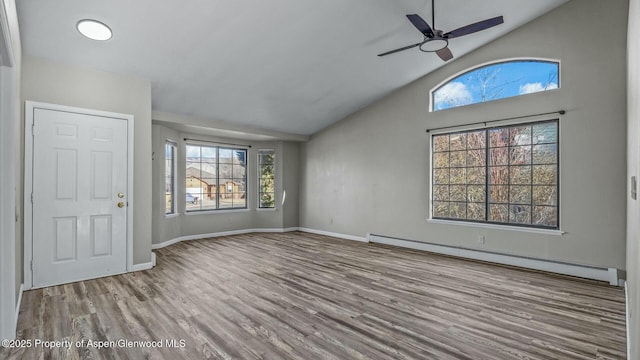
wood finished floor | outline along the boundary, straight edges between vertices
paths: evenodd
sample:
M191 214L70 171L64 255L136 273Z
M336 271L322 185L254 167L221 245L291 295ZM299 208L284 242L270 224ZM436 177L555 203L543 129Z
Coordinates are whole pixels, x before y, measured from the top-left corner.
M251 234L179 243L157 251L157 266L151 270L24 292L18 323L19 338L53 340L186 340L185 348L134 349L130 348L79 348L46 350L42 348L0 350L0 358L21 359L233 359L622 359L626 356L624 290L603 283L464 260L394 247L345 241L322 236L296 232L281 234Z

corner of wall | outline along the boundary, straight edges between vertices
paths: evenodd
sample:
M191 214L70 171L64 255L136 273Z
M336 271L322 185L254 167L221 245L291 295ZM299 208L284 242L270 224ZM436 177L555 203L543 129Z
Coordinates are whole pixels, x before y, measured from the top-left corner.
M637 40L640 36L640 0L629 0L629 7L627 37L627 184L626 188L627 198L626 258L627 266L627 280L626 284L627 306L627 323L628 359L640 359L640 303L640 220L640 200L632 198L629 193L631 188L631 177L640 178L640 105L637 100L640 96L640 49L640 45Z

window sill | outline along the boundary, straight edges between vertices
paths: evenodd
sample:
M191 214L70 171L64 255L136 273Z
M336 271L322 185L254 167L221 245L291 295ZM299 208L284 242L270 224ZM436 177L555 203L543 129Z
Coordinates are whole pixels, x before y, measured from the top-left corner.
M177 213L172 213L170 214L165 214L165 218L174 218L179 216L181 214Z
M234 209L224 210L225 209L214 210L191 211L185 212L185 216L205 215L221 214L236 213L248 212L251 210L247 208L242 208L244 209Z
M427 219L427 222L430 223L452 225L456 225L489 229L513 231L533 233L539 234L559 236L567 233L561 230L544 229L525 227L504 225L481 223L467 222L436 219Z
M273 207L275 208L256 208L256 211L259 212L273 212L277 211L277 208Z

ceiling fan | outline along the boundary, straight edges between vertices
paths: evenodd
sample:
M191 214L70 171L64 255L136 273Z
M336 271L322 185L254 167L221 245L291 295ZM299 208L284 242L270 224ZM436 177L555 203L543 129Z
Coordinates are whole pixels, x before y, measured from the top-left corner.
M449 39L459 37L481 31L503 23L503 16L500 16L488 19L464 26L446 33L435 28L435 11L434 0L432 0L432 20L433 28L421 17L416 14L412 14L406 15L408 19L424 36L424 40L418 43L379 54L380 57L417 47L424 52L434 52L444 61L448 61L454 57L448 46Z

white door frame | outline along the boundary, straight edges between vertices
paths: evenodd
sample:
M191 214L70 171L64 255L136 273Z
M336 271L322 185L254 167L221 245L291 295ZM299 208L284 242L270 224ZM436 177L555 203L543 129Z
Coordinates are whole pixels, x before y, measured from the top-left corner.
M33 283L32 261L33 257L33 205L31 201L33 190L33 135L34 109L40 109L60 111L97 116L122 119L127 121L127 186L128 202L126 239L127 247L126 272L133 272L133 210L134 202L133 181L134 145L133 141L134 135L134 116L130 115L68 106L29 101L25 101L25 147L24 222L24 289L32 289Z
M18 28L13 28L10 23L15 21L17 26L17 17L14 10L15 4L9 1L0 0L0 138L0 264L0 339L14 339L16 334L16 324L18 312L16 308L16 270L15 266L16 254L16 188L15 184L18 160L16 132L18 127L16 112L19 112L18 102L19 94L19 86L16 85L20 78L19 68L16 64L16 54L13 49L12 34Z
M16 301L15 267L16 251L15 247L16 241L15 227L17 223L15 219L16 205L15 179L17 168L17 161L15 131L17 127L16 121L13 88L15 69L0 65L0 196L0 339L13 339L15 335Z

